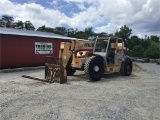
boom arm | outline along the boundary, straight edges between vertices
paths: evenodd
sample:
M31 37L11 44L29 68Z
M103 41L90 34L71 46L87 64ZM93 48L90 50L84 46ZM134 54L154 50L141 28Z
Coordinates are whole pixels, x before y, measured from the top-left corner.
M68 63L70 58L72 56L72 52L73 53L80 51L89 51L93 50L94 45L94 41L89 41L85 40L87 41L81 40L70 40L72 41L62 42L61 43L59 57L61 57L63 62L63 66L66 67Z

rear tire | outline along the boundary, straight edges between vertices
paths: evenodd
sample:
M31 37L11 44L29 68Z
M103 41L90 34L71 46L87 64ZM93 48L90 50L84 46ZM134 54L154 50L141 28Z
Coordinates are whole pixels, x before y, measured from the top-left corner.
M84 70L85 72L86 77L90 79L91 81L95 81L100 80L103 74L104 70L104 66L103 61L100 57L96 56L93 56L89 58L85 64Z
M130 76L132 72L132 62L128 57L126 60L121 63L121 65L120 74L124 76Z

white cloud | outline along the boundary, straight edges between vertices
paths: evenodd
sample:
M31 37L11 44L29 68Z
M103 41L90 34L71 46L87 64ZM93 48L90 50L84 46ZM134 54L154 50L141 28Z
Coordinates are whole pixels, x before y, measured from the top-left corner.
M82 3L89 3L87 4L93 3L94 0L64 0L62 1L69 2Z
M7 0L1 0L0 3L0 13L1 15L5 14L13 16L15 19L15 21L20 20L25 21L30 20L33 24L35 27L39 27L43 25L49 26L51 27L60 26L62 22L63 19L65 19L66 15L57 10L46 8L45 8L41 5L34 3L27 3L21 4L13 3Z
M47 2L49 1L45 2L53 5L55 5L60 1L58 0L53 0L52 2Z
M138 34L136 35L140 38L142 38L144 37L140 34Z
M90 25L94 27L97 32L102 30L107 31L116 31L112 29L118 28L118 26L127 25L132 28L135 33L143 32L143 34L160 34L160 1L158 0L140 0L142 1L134 0L122 0L124 1L116 0L92 0L92 4L89 0L90 4L90 7L79 13L74 14L74 17L70 20L74 22L74 23L74 26L78 27L80 22L81 27L86 27L84 26ZM67 1L78 2L82 4L86 4L84 0L65 0ZM105 23L101 26L97 26L102 23ZM111 23L112 27L108 27ZM72 26L73 24L69 24Z
M1 0L0 3L0 15L7 14L13 16L16 20L20 20L24 21L29 20L33 23L35 27L39 27L43 25L49 26L52 27L60 26L64 24L65 24L70 27L81 29L83 29L89 26L90 26L94 27L96 32L107 32L111 33L119 29L119 26L126 25L133 29L134 33L143 35L146 34L160 34L160 1L158 0L120 0L84 0L62 0L64 1L57 0L53 0L52 5L54 6L53 9L46 8L39 4L33 3L27 3L23 4L13 3L8 0ZM64 9L67 5L55 6L60 4L61 2L65 2L70 3L76 3L71 5L75 5L81 10L80 12L68 11L67 12L72 14L72 17L67 16L65 13L60 12L60 10L56 9L56 7L60 7ZM74 9L75 6L70 6Z
M105 26L97 27L95 28L95 32L105 32L110 34L114 33L119 30L119 26L111 23L107 23L109 24Z

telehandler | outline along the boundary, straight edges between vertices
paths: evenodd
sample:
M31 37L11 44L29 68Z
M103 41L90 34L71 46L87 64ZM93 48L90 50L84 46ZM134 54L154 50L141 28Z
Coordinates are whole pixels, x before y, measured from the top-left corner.
M103 74L108 73L119 72L122 76L127 76L131 75L132 69L132 62L128 55L127 57L125 54L126 48L124 47L124 43L122 39L121 38L113 37L98 37L95 42L93 41L73 40L65 42L62 42L60 47L59 58L50 57L46 57L45 61L45 79L52 82L59 81L57 82L63 83L67 82L67 75L73 75L76 71L77 70L84 70L85 74L88 79L92 81L96 81L101 79Z

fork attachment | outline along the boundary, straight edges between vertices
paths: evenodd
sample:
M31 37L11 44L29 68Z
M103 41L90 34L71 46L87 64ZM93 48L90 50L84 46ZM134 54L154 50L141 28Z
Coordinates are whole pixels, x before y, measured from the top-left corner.
M62 63L62 58L47 56L45 58L45 79L51 83L55 82L59 82L61 84L67 82L67 74L65 69Z

